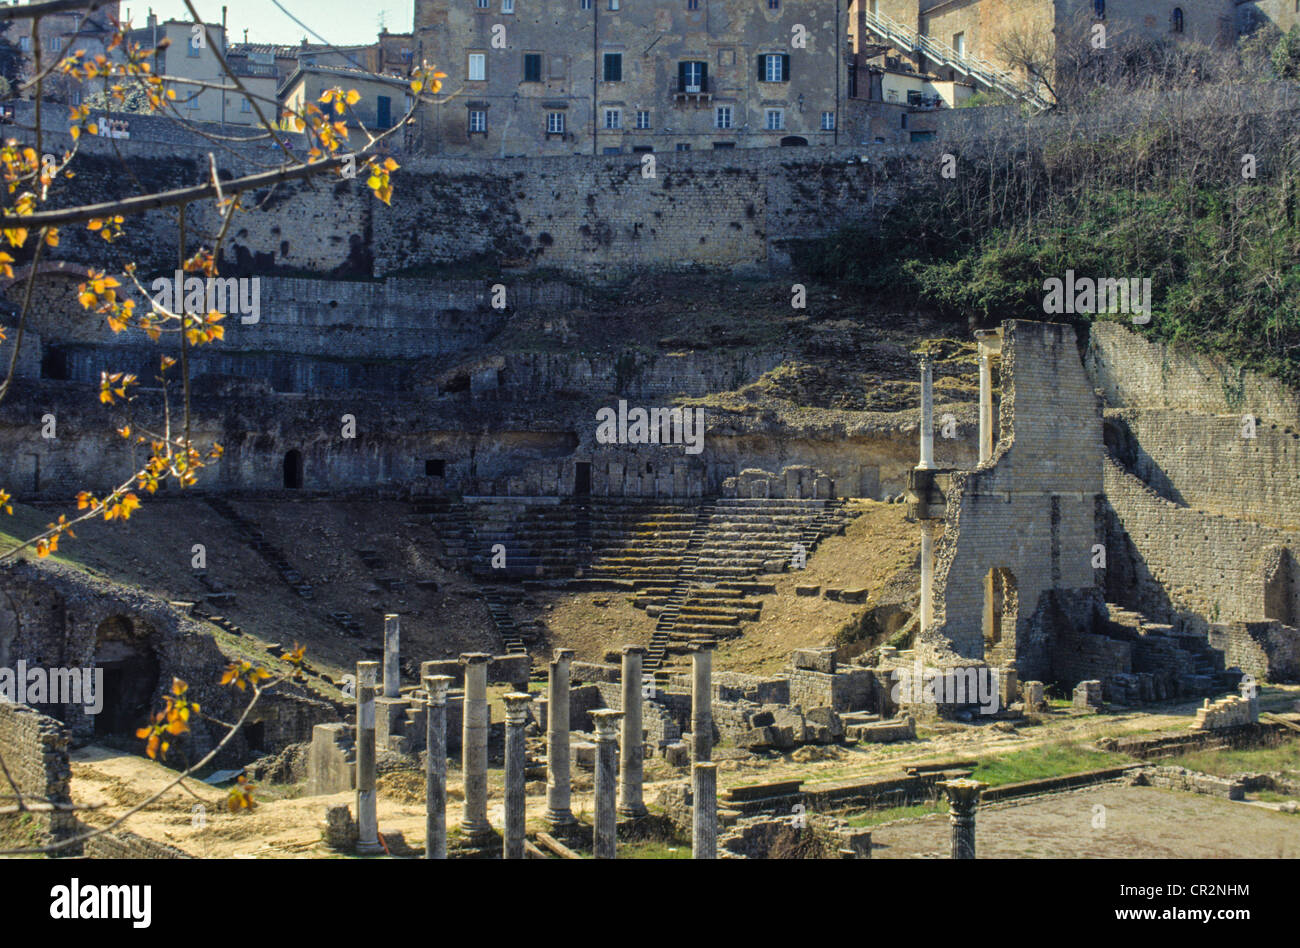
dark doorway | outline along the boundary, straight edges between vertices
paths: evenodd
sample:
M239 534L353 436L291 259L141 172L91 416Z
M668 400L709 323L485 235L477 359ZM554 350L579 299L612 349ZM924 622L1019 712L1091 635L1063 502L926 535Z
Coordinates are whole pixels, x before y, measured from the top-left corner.
M576 462L575 467L575 482L574 493L578 496L589 496L591 492L592 481L591 462Z
M425 476L445 478L446 462L444 459L427 459L425 463Z
M297 449L293 449L285 454L283 465L283 475L284 487L290 489L301 489L303 485L303 461L301 452Z
M393 125L392 118L391 97L387 96L377 96L377 112L376 123L378 128L383 129L388 129Z
M159 677L159 665L146 640L138 635L133 623L128 619L118 616L105 620L98 628L94 667L103 671L103 702L101 712L94 718L94 733L97 738L112 737L134 739L136 730L147 722Z
M59 346L49 346L42 352L41 369L41 377L45 379L65 381L70 379L70 370L68 354L67 350Z
M242 730L249 752L267 750L265 739L265 723L261 721L246 723Z

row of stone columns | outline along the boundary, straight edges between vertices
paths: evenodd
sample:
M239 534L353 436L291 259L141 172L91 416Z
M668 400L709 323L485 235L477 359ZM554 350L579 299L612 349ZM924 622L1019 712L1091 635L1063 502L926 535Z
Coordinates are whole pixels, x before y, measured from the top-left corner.
M615 857L617 815L639 819L648 813L644 803L643 670L644 647L628 646L622 651L622 711L596 711L595 857ZM464 684L462 759L465 792L461 829L467 841L479 841L492 832L487 816L487 754L488 748L487 653L463 654ZM692 729L694 811L693 852L697 859L716 856L716 766L710 763L712 728L711 701L712 641L699 644L693 658ZM550 665L548 677L548 824L562 834L577 824L571 809L569 704L571 650L560 649ZM426 674L426 858L446 859L446 703L451 677ZM360 853L380 852L375 793L376 750L375 705L378 663L369 661L357 664L357 798ZM526 822L526 773L525 726L532 697L524 692L505 695L506 713L504 858L523 858ZM385 616L384 696L398 689L398 617ZM620 723L623 754L616 768Z

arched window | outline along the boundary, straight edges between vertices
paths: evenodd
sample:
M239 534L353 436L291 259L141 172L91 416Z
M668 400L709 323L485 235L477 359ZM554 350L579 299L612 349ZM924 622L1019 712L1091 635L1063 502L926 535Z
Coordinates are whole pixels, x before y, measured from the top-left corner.
M303 485L303 461L301 452L297 449L293 449L285 454L283 465L283 479L284 487L290 489L300 489Z
M1175 33L1184 33L1184 15L1181 7L1175 7L1172 14L1171 30Z

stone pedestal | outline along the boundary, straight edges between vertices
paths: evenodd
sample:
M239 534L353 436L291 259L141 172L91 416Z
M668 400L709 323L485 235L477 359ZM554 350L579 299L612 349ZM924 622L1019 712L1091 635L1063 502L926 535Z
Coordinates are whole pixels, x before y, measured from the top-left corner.
M974 780L964 778L937 783L944 792L950 807L952 859L976 859L975 838L975 820L981 794L987 785Z
M363 854L373 854L383 851L378 839L376 790L375 693L379 665L371 660L357 663L356 682L357 746L357 817L359 834L356 852Z
M696 762L693 769L693 820L692 851L694 859L716 859L717 852L717 764L710 762Z
M484 653L471 653L460 656L465 669L465 692L463 712L462 749L462 765L464 780L464 813L462 821L462 833L470 844L481 843L491 832L491 826L486 817L488 736L489 714L487 701L486 672L491 656Z
M448 689L453 679L448 676L427 676L423 679L426 692L426 859L447 859L446 806L446 702Z
M596 764L594 778L594 839L593 856L598 859L614 859L616 854L616 798L617 778L616 761L618 742L618 724L623 715L621 711L601 710L592 712L592 717L596 725Z
M400 697L400 624L399 615L387 613L384 617L383 697L393 699Z
M644 736L642 718L643 686L643 657L647 650L639 646L626 646L622 651L622 705L623 709L620 766L620 797L618 811L621 816L638 819L649 814L643 800Z
M503 859L523 859L526 827L526 800L525 787L526 758L524 730L532 697L526 693L509 693L503 697L506 708L504 821L503 834Z
M548 671L547 734L548 778L547 792L548 796L547 821L555 833L564 835L577 824L571 810L570 758L570 664L575 653L568 649L558 649Z
M711 758L712 736L713 729L711 700L712 696L711 682L712 656L716 643L710 640L705 640L696 644L693 657L692 724L692 761L697 762L708 762Z

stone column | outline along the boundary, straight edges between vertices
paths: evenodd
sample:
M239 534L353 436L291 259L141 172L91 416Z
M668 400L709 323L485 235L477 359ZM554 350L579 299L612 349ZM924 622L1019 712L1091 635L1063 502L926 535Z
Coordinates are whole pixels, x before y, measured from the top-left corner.
M570 755L570 663L574 655L573 649L557 649L548 670L547 743L548 769L548 798L547 821L553 830L563 834L577 822L571 810Z
M952 859L976 859L975 840L975 818L982 791L988 785L971 779L963 778L941 782L937 785L943 789L950 807Z
M505 798L503 859L523 859L526 827L526 805L525 782L526 760L524 729L532 696L526 693L516 692L504 695L506 710L505 757Z
M993 443L993 421L991 359L990 354L983 344L978 345L979 359L979 462L983 463L991 458Z
M693 655L692 728L692 762L704 762L711 760L712 732L711 685L712 651L716 646L716 641L704 640L697 643Z
M492 828L486 817L488 737L488 709L486 689L487 669L491 656L484 653L469 653L461 656L461 661L464 666L465 691L463 708L462 763L464 782L464 813L462 821L462 832L468 840L475 841L490 833Z
M400 620L397 614L384 615L383 696L387 698L396 698L400 696Z
M447 859L446 841L446 702L448 689L453 679L448 676L425 676L423 680L426 692L426 859Z
M618 722L624 713L614 710L600 710L591 713L596 726L596 761L594 780L594 839L593 856L598 859L614 859L616 854L616 797L617 775L615 758L618 744Z
M717 859L717 764L710 762L696 762L693 769L693 819L692 854L694 859Z
M934 468L933 457L933 390L932 367L929 358L924 358L920 361L921 383L920 453L918 469L930 469Z
M933 591L933 543L936 526L933 521L923 520L920 522L921 538L920 565L921 582L920 597L920 632L925 633L931 629L932 623Z
M357 817L359 832L357 852L365 854L383 851L378 839L376 788L376 770L375 691L379 664L370 660L357 663L356 683L357 719L356 755L357 777Z
M622 816L639 819L649 814L643 800L644 736L642 718L643 686L643 657L647 649L639 646L625 646L622 651L622 705L623 711L620 768L620 799L618 811Z

